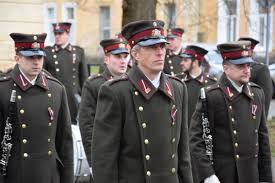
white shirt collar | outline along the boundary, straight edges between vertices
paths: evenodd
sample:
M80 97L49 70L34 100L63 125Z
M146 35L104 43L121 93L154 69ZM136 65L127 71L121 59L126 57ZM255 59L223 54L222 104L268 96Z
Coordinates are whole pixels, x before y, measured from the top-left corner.
M233 81L228 77L227 76L228 79L236 90L240 93L242 92L243 86L244 85L240 86L239 86Z
M159 73L155 79L151 80L146 76L148 79L152 84L155 88L158 88L160 84L161 71L160 73L159 71Z
M62 48L63 49L64 49L68 46L69 42L68 42L60 47Z
M172 52L176 55L178 55L180 52L182 48L181 47L177 50Z
M25 78L27 81L33 85L35 85L35 82L38 76L36 76L31 82L26 75L25 75L23 71L22 73L22 71L19 67L20 72Z

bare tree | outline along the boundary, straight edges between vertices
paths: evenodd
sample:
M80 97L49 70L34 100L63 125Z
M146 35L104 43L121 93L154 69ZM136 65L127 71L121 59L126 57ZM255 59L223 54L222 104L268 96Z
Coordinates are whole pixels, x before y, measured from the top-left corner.
M122 26L123 26L130 22L140 20L145 20L145 19L149 20L156 19L156 8L157 0L123 0L123 4L122 7L123 11Z

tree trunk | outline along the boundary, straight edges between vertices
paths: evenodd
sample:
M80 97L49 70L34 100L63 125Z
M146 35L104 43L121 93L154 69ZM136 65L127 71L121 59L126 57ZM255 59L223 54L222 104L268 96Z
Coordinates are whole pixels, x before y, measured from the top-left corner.
M151 20L156 19L156 8L157 0L123 0L123 6L122 4L123 11L122 26L123 26L133 21L142 20Z

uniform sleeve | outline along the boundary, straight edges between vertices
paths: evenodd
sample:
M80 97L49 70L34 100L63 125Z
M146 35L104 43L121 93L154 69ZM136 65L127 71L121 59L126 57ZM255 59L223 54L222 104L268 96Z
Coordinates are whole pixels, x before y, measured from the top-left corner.
M84 49L81 49L81 59L79 67L79 76L80 74L79 79L81 81L79 81L81 89L83 87L84 83L86 80L88 76L87 64L86 63L85 53Z
M179 169L178 173L181 181L183 183L192 183L193 181L191 166L191 162L189 145L188 126L188 109L187 105L188 105L187 89L185 84L184 83L183 92L182 112L181 136L179 143L179 153L178 151L179 159Z
M196 106L196 109L191 119L190 130L190 138L191 156L194 168L196 171L197 169L196 176L198 177L199 181L203 181L205 178L209 177L215 173L212 165L211 162L206 155L206 149L204 139L202 138L203 134L202 121L202 103L201 99L199 99ZM208 113L210 117L210 114L208 109ZM208 102L209 104L209 99Z
M271 154L269 141L268 130L266 125L266 121L265 110L264 110L263 110L260 124L258 132L258 139L259 149L258 160L259 180L261 182L272 182L272 178L271 161ZM260 101L263 101L263 109L264 109L264 102L265 96L264 98L264 93L262 93L262 100Z
M44 58L43 68L48 71L49 67L48 69L48 64L49 60L48 59L50 55L49 54L48 49L45 49L45 52L46 56Z
M268 114L270 103L272 99L273 88L272 87L272 82L269 70L267 66L265 65L263 65L262 69L258 70L257 77L255 83L262 87L263 90L265 95L265 108L266 116L268 116Z
M91 85L88 79L84 84L84 86L82 90L82 98L80 106L79 115L79 125L81 133L82 140L84 148L90 167L91 167L91 151L92 135L94 124L94 120L96 111L97 97L98 93L95 85Z
M63 86L62 93L62 99L58 117L57 125L56 142L56 146L58 155L63 165L60 166L60 183L73 183L73 149L72 132L71 127L69 110L67 100L66 91L65 93L65 89Z
M99 94L95 119L93 138L92 145L92 160L93 178L96 183L118 183L118 159L120 146L120 142L122 127L122 111L120 103L118 97L115 93L110 87L106 85L102 85Z

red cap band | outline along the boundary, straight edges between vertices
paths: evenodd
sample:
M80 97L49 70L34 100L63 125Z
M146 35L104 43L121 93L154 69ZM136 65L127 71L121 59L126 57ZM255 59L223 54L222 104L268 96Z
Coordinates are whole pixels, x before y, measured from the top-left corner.
M245 50L237 51L233 52L221 53L223 59L236 59L244 57L248 57L252 56L252 51L250 48L249 50Z
M135 43L137 41L141 39L142 38L148 37L148 38L152 37L156 36L154 37L160 36L164 36L164 31L165 30L161 29L153 28L155 29L151 29L140 32L136 34L131 38L128 41L129 45L132 47Z
M203 61L204 60L204 56L201 55L192 50L184 50L183 53L188 55L192 55L194 57L199 61Z
M171 32L173 35L181 37L182 35L182 33L175 31L171 31Z
M19 48L23 49L27 48L25 49L44 49L44 43L34 42L29 42L25 43L19 42L20 43L15 43L15 48Z
M111 51L114 50L121 48L122 48L126 49L126 45L122 43L118 44L110 45L104 48L104 52L106 53Z

